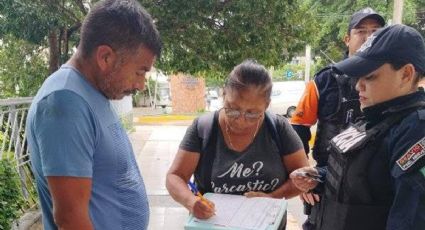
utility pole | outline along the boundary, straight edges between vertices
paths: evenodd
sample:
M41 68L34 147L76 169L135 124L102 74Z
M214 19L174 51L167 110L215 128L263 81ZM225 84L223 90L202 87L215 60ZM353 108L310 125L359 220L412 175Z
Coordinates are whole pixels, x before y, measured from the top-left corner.
M403 6L404 0L394 0L394 4L393 17L392 24L402 24L402 20Z
M305 83L309 82L310 78L310 74L311 58L311 47L310 45L306 45L305 58L305 68L304 79Z

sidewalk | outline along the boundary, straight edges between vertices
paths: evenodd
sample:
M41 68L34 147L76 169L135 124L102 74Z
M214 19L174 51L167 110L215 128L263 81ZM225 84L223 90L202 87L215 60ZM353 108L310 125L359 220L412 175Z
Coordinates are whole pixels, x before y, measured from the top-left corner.
M170 197L165 187L165 176L167 171L173 160L178 148L180 141L183 137L187 127L192 122L190 119L185 121L178 121L168 120L166 126L162 123L155 125L134 125L134 131L129 136L132 142L137 161L144 179L148 196L150 202L151 212L149 229L153 230L168 229L183 229L184 224L188 215L188 211ZM288 225L286 230L300 230L298 222L291 214L293 210L299 214L299 207L302 211L302 206L297 197L289 201ZM134 119L140 119L136 115Z

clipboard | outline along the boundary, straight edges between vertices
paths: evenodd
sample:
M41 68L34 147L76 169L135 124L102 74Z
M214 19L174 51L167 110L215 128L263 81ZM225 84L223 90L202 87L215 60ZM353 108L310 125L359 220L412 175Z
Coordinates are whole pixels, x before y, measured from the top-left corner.
M185 230L237 230L246 229L244 228L238 228L207 223L203 223L198 221L191 213L188 217L184 227ZM281 227L286 225L286 217L287 201L284 199L276 199L276 202L279 202L279 209L272 224L268 224L263 230L276 230L281 229L283 228ZM203 195L207 198L211 197L211 193L207 193ZM250 198L245 198L248 199Z

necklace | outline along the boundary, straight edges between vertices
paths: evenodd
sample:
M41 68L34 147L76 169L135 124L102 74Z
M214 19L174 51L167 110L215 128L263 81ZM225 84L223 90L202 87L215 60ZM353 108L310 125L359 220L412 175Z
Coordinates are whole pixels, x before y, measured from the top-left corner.
M230 128L227 122L225 122L226 128L225 126L225 131L227 135L229 144L232 150L236 150L236 149L233 144L231 138L229 131L230 131ZM259 121L258 119L256 128L249 143L253 143L252 142L254 139L258 131L260 120Z

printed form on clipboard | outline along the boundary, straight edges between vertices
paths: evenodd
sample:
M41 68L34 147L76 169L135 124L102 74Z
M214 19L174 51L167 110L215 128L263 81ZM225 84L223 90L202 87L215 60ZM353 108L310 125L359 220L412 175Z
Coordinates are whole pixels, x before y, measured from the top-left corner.
M282 199L277 199L262 197L256 197L250 198L240 195L219 194L213 193L208 193L203 195L215 203L216 215L206 220L201 220L196 218L191 215L188 220L185 226L185 230L200 229L230 229L259 230L271 230L278 229L286 212L286 200Z

